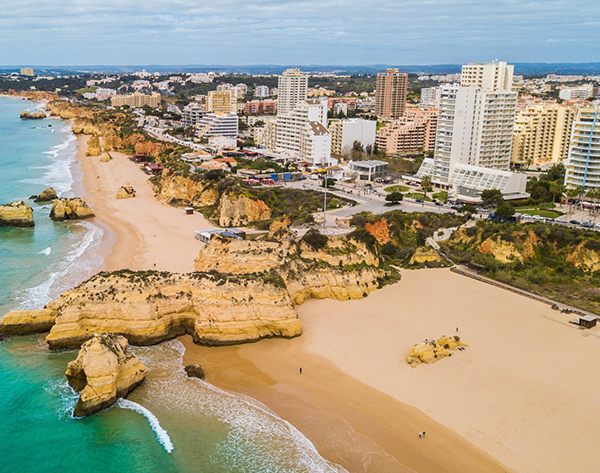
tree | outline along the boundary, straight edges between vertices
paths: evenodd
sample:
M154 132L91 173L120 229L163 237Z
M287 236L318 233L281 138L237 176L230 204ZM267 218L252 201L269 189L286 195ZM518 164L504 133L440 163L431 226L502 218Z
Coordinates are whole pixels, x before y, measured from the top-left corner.
M424 195L424 199L426 199L427 195L426 196L427 191L430 187L432 182L431 176L427 175L426 175L422 177L421 184L423 191Z
M495 211L495 215L497 219L504 220L505 220L511 217L515 214L515 209L511 204L506 202L501 202L498 206Z
M553 204L555 202L555 198L559 196L559 201L562 200L562 196L565 191L565 186L556 182L551 182L549 186L549 190L552 195L553 200Z
M334 187L335 183L335 180L332 178L328 178L323 180L322 187L326 187L329 188Z
M458 209L459 212L465 214L465 215L469 214L470 215L477 213L477 211L474 205L470 204L465 204L467 205L464 205Z
M500 190L496 189L487 189L482 192L481 195L482 202L487 206L495 206L505 201L504 200L503 196Z
M570 210L569 211L569 215L572 215L573 201L573 199L579 195L579 193L578 189L573 188L569 188L566 192L567 196L569 199Z
M397 204L401 201L403 200L404 196L402 193L395 191L397 192L392 192L388 194L385 198L386 201L392 203L390 204L395 205Z
M373 145L370 144L365 147L365 149L366 153L370 156L374 155L373 154Z

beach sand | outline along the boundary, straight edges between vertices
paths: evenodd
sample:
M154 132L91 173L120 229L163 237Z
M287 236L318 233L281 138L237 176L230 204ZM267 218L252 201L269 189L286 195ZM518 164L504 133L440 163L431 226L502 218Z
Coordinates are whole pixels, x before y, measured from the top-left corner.
M105 163L100 162L99 157L85 156L86 143L89 137L78 134L79 149L77 156L84 175L85 200L89 203L106 235L100 254L106 259L102 269L113 270L128 268L133 270L152 269L180 272L193 272L193 260L197 257L202 243L194 239L194 231L214 227L200 214L186 215L184 210L161 204L154 197L154 192L147 181L149 176L123 154L115 152L110 153L114 159ZM121 186L131 184L136 191L136 197L129 199L116 199L116 192ZM110 231L102 223L108 226Z
M200 362L205 368L209 382L259 400L306 435L326 459L344 465L350 472L547 472L594 472L600 457L600 412L595 399L600 383L594 372L600 363L598 353L600 328L584 332L568 324L569 316L528 298L443 270L403 271L403 281L375 292L360 301L310 300L297 308L305 330L301 337L291 340L273 339L240 346L211 348L195 346L189 337L181 337L187 349L184 362ZM78 137L87 200L97 215L96 223L110 226L104 247L106 269L157 269L182 272L191 271L201 245L194 237L194 231L212 226L201 214L186 216L183 210L160 204L155 199L146 174L120 153L111 153L115 159L105 164L85 155L86 137ZM411 368L403 362L411 347L424 339L455 334L455 328L469 348L437 363ZM135 199L116 200L117 188L130 183L138 191ZM418 439L418 431L427 431L424 439Z

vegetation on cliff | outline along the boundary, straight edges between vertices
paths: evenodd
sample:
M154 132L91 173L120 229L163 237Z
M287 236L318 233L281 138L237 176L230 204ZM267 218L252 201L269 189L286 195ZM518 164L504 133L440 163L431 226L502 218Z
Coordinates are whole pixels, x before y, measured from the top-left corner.
M480 221L474 227L458 229L447 241L439 242L443 250L457 263L470 264L479 269L486 275L508 284L566 303L600 314L600 235L594 231L540 223L534 224L499 224Z

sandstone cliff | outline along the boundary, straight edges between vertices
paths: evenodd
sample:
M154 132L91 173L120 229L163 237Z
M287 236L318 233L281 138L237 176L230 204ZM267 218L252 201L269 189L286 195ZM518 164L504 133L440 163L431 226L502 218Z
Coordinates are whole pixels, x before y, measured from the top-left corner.
M22 201L18 201L10 204L0 205L0 226L19 227L34 227L33 210L29 205Z
M270 219L271 217L271 210L262 200L253 200L243 195L236 196L230 195L225 195L221 198L219 218L219 225L223 227L229 227L244 226L250 223Z
M72 119L84 117L92 118L95 114L91 108L82 106L77 106L66 100L57 100L46 103L46 110L50 112L50 116L57 116L63 119Z
M196 343L207 345L220 345L252 341L267 337L293 337L301 334L301 326L281 278L274 274L230 276L199 273L179 274L152 271L134 272L125 270L113 273L100 273L46 306L47 310L56 315L55 323L46 339L51 348L68 348L77 347L97 333L116 333L124 335L134 345L150 345L185 334L192 335ZM39 311L20 311L19 316L35 320L40 317ZM17 315L9 312L0 323L0 327L7 322L16 321ZM18 324L11 322L12 333L18 333Z
M170 204L195 205L201 207L206 207L215 205L219 202L220 195L216 187L209 186L206 182L194 180L189 177L185 177L174 174L169 174L161 178L160 184L157 188L157 197L159 201Z
M45 190L35 197L34 202L46 202L51 201L57 198L57 191L52 188L46 188Z
M102 151L101 145L100 144L100 140L98 136L93 136L87 141L86 156L97 156L101 155Z
M128 186L123 186L118 189L116 196L117 199L122 199L133 198L136 196L136 192L134 188L130 185L126 185Z
M20 117L22 119L41 119L46 118L46 114L45 112L40 110L41 111L33 112L25 111L21 112Z
M5 315L0 321L0 337L14 335L23 335L33 333L40 333L50 331L55 322L57 311L53 309L39 309L41 310L17 311L13 311Z
M72 415L77 417L84 416L97 412L111 406L119 398L125 397L134 389L143 382L147 369L137 358L127 352L128 342L125 337L117 335L98 335L83 344L76 359L68 364L66 375L68 382L76 391L80 392L80 397Z
M90 218L95 216L87 203L78 197L76 198L67 198L55 199L50 214L50 219L57 221L66 220L83 219Z

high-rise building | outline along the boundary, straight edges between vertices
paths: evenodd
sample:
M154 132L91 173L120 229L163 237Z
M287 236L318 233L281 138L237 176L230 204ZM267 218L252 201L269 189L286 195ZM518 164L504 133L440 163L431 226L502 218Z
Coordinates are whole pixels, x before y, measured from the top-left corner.
M218 91L209 91L207 99L207 112L222 113L228 114L237 112L237 101L234 89L225 89Z
M545 164L556 163L566 160L568 156L572 127L577 113L577 107L558 104L554 102L542 102L524 106L517 110L513 139L512 156L512 163L521 166L536 166Z
M28 76L32 77L34 76L34 72L33 68L27 67L20 69L20 75L24 76Z
M421 88L420 101L421 105L437 107L439 102L438 93L438 87L432 88Z
M358 118L338 120L330 120L328 128L331 135L331 153L340 156L345 156L349 154L353 147L355 141L360 142L364 149L368 146L373 146L375 142L376 126L376 121L372 120L365 120Z
M256 90L255 91L255 96L259 98L267 98L269 95L269 90L268 86L260 85L262 86L257 86Z
M569 188L576 188L581 186L587 189L600 189L600 109L591 107L579 108L577 119L574 123L569 152L568 159L565 165L566 170L565 179L565 185Z
M396 69L387 69L387 72L381 72L377 74L375 95L376 103L375 112L378 118L386 120L394 120L399 118L405 113L408 82L408 74L400 72Z
M278 115L284 115L293 111L296 107L299 104L307 99L308 81L308 76L297 68L293 68L285 70L278 80Z
M438 110L434 108L411 108L406 111L403 117L389 124L385 127L380 128L377 132L376 142L379 150L384 151L389 154L398 153L413 153L430 151L434 149L436 135Z
M513 67L501 62L464 65L460 84L440 86L439 108L434 159L424 159L417 176L430 175L434 183L442 187L452 188L455 196L467 200L477 200L482 191L488 189L498 189L504 193L506 198L520 198L525 196L526 176L510 172L513 131L515 120L517 93L511 91Z

